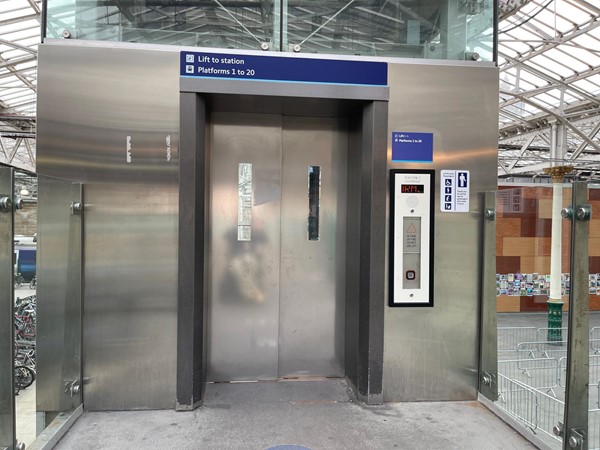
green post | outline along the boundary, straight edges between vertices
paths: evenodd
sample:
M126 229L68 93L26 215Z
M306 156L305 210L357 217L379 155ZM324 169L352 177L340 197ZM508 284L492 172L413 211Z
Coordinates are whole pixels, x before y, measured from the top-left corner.
M562 309L565 302L559 301L554 301L552 300L547 302L548 308L548 331L547 338L549 342L558 341L562 341Z

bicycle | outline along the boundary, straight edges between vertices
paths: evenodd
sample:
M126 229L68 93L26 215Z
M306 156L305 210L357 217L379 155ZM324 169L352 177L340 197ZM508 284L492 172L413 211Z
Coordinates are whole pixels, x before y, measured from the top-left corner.
M22 286L25 282L25 280L21 273L18 273L14 275L14 287L17 288Z
M17 393L21 390L26 388L32 385L35 380L36 376L34 371L30 368L25 366L15 366L15 373L14 377L15 393Z

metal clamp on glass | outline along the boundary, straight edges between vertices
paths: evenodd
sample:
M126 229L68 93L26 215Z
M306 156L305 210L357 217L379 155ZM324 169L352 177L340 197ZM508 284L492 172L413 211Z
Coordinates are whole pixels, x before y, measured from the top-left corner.
M13 206L12 204L12 200L10 197L6 196L2 196L1 198L0 196L0 211L3 212L7 212L11 211Z

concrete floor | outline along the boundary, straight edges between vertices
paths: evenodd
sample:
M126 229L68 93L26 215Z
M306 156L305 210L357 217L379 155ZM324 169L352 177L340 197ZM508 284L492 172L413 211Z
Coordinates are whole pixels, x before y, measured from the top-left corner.
M16 398L16 435L19 442L23 443L27 446L35 440L36 436L36 383L34 382L31 386L19 392Z
M396 403L370 407L351 401L345 380L330 380L208 384L204 406L192 412L158 411L100 412L84 413L55 448L59 450L126 449L235 449L262 450L280 446L301 446L311 449L475 449L479 450L534 449L532 445L478 402L412 403Z

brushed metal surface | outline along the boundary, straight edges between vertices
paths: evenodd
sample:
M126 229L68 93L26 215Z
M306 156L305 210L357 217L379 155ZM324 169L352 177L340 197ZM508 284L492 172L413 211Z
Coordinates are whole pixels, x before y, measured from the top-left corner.
M283 117L283 145L281 223L281 263L279 325L279 376L344 376L345 259L346 178L348 138L346 121L341 119L294 117ZM319 241L308 241L308 166L321 166L320 228Z
M350 116L349 124L347 213L346 268L346 319L345 374L357 398L369 404L380 404L383 400L382 390L385 292L385 264L386 248L385 243L386 213L386 193L387 133L388 104L384 102L373 102L364 105L359 115Z
M276 96L288 97L362 100L376 100L387 101L389 96L389 88L385 86L358 86L314 83L277 82L245 80L194 78L182 77L180 82L181 92L194 92L241 95Z
M497 315L495 281L496 273L496 192L484 192L483 197L483 214L482 271L481 338L480 347L479 392L492 401L496 401L498 397L497 373L498 369ZM493 211L494 215L486 218L486 211ZM486 384L485 379L491 380Z
M184 93L180 96L181 131L179 159L180 171L178 233L178 294L177 317L177 369L176 410L193 410L202 403L206 374L206 341L205 328L208 292L208 266L209 174L210 165L208 160L206 116L206 104L200 95Z
M384 400L390 401L433 400L464 400L477 398L478 379L480 290L482 201L479 192L496 190L497 146L497 110L498 72L495 68L436 66L405 64L389 64L388 80L391 88L390 93L388 131L388 168L424 168L423 164L391 163L391 135L392 131L434 132L434 162L426 166L437 171L444 169L467 169L471 173L470 213L440 213L439 196L439 176L436 180L434 307L429 309L409 308L385 308L384 363Z
M587 181L575 181L573 185L572 200L571 204L575 214L571 221L571 243L570 252L571 286L569 297L568 342L567 341L568 353L566 372L566 389L564 409L564 430L563 449L570 450L569 439L574 436L574 431L583 436L590 436L589 428L595 427L593 420L589 420L590 392L590 319L589 280L589 246L590 224L589 218L582 220L577 215L578 208L585 206L591 208ZM596 443L591 439L585 439L577 448L584 450L596 447Z
M175 47L170 52L123 47L105 48L97 45L70 45L42 44L39 50L38 83L38 173L85 183L84 264L85 269L83 347L84 402L88 410L149 409L175 407L177 333L178 154L179 120L178 53ZM129 141L131 146L129 163L127 145Z
M208 381L278 379L278 365L280 224L282 121L281 115L256 114L212 113L209 128L209 143L211 163L209 278L207 376ZM252 241L237 241L238 212L238 167L239 163L253 163Z
M71 214L71 203L82 202L81 184L41 175L38 178L37 314L37 336L36 357L37 367L36 400L38 412L62 412L74 410L82 401L81 393L72 396L65 388L65 383L81 380L81 376L82 260L82 214Z
M289 117L279 115L212 112L209 129L211 160L210 277L208 319L208 381L271 379L290 376L344 376L345 231L345 210L347 134L345 121L340 119ZM252 221L250 241L239 241L238 236L238 167L240 163L252 163ZM308 165L319 165L322 171L320 241L308 241Z
M0 447L12 448L15 443L15 403L13 387L13 380L14 376L13 365L13 239L13 210L0 211ZM13 183L13 170L8 167L0 166L0 198L7 196L12 199Z

